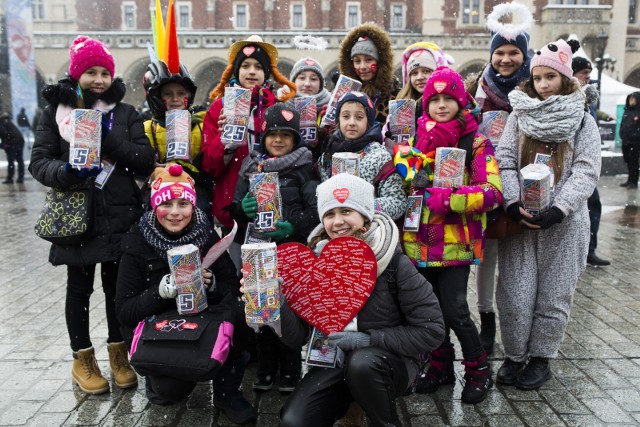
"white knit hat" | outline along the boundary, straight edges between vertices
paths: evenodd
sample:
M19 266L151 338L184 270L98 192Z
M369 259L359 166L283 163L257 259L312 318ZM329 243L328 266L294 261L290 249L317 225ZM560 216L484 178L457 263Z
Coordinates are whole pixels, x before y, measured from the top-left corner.
M317 201L319 217L321 221L327 211L339 207L346 207L354 209L370 221L373 219L374 211L375 198L373 185L361 178L347 173L341 173L334 176L322 183L317 188Z

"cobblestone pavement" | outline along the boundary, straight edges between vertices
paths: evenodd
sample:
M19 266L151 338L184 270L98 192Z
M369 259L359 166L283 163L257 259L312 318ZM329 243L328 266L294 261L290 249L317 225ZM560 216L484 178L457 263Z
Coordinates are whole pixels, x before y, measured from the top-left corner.
M485 401L475 406L461 403L462 365L456 364L458 380L454 386L444 387L433 395L414 395L400 399L398 406L405 426L571 426L640 425L640 274L637 261L640 243L639 192L618 187L621 177L603 177L600 183L601 196L605 206L600 233L599 256L613 260L611 267L597 268L588 267L579 282L569 325L559 358L551 363L554 375L539 391L523 392L511 387L495 386ZM213 408L211 386L202 383L185 403L169 407L160 407L149 404L144 395L144 387L125 391L114 388L110 394L87 396L72 385L70 374L71 358L64 318L65 267L54 268L47 262L48 244L33 235L33 224L44 199L44 189L29 177L24 185L0 185L0 218L3 242L0 248L0 362L0 425L54 426L58 425L141 426L228 426L233 424ZM276 426L283 398L276 390L259 395L250 390L256 368L251 365L242 388L245 394L259 409L258 426ZM102 372L108 372L103 294L98 285L91 306L92 336ZM501 362L502 353L499 344L491 362L495 373ZM475 292L473 284L469 289L470 306L475 307Z

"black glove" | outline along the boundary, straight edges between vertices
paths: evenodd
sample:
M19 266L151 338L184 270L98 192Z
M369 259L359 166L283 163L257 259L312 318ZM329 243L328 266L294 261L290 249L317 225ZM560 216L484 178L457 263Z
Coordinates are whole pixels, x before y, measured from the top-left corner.
M525 219L524 215L520 212L520 207L518 203L517 202L508 206L506 210L508 214L515 222L519 224L521 220Z
M97 176L103 169L100 167L94 166L90 168L82 168L78 169L74 167L68 162L65 166L64 170L80 178L84 178L93 177Z
M561 223L564 218L564 213L557 207L555 206L550 209L535 216L527 220L531 224L539 225L543 229L547 229L556 224Z

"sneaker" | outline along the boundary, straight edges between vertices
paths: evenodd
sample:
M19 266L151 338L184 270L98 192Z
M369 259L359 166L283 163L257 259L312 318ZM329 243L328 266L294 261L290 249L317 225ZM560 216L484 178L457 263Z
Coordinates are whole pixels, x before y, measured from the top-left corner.
M453 384L455 381L455 375L453 365L455 354L453 347L445 347L434 350L430 353L429 368L426 373L418 381L416 388L416 393L433 393L438 389L440 385Z
M524 368L525 364L524 362L516 362L508 358L505 358L503 364L499 369L496 378L496 382L500 384L509 385L513 385Z
M601 258L596 255L595 252L590 252L588 255L587 260L587 264L591 265L592 266L606 266L610 265L610 261Z
M278 387L278 391L282 393L289 393L293 392L299 382L299 377L287 374L281 376Z
M542 386L552 375L548 358L532 357L520 375L515 383L516 388L524 390L536 390Z
M486 398L488 391L493 385L492 374L490 366L487 360L486 351L479 358L473 361L465 360L462 362L465 367L465 384L461 396L462 403L475 404L480 403Z
M11 179L5 179L5 180L1 182L4 184L13 184L13 180Z
M629 186L629 182L625 182L618 185L621 187L627 187Z
M274 379L272 375L266 375L264 376L258 375L256 379L253 384L253 389L259 391L267 391L272 389L274 385Z
M24 183L24 179L22 178L18 178L16 181L16 183Z

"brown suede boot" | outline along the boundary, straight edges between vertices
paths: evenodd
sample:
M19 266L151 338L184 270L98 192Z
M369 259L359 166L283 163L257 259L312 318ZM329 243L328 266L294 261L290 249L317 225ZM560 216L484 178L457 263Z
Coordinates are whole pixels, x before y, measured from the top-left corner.
M74 360L72 370L72 377L74 382L78 384L79 388L86 393L91 394L101 394L109 391L109 383L102 375L96 360L95 355L94 348L90 347L73 353Z
M123 341L118 343L108 343L108 350L112 377L116 385L120 388L129 388L137 386L138 382L137 376L135 372L131 367L129 363L126 345Z

